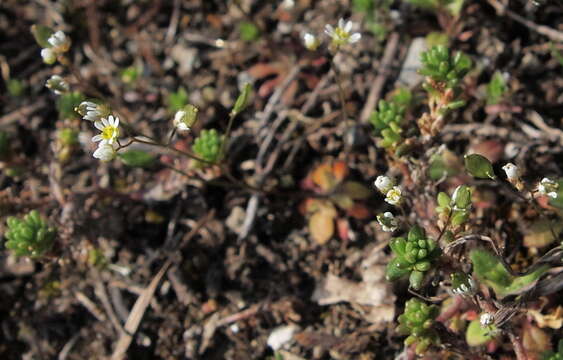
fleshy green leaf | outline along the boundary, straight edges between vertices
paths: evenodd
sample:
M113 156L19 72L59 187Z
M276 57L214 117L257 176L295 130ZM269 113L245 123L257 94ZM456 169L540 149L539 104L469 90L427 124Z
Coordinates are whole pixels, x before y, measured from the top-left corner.
M31 31L35 39L39 46L43 48L50 48L51 44L48 43L48 39L54 32L52 29L46 26L42 25L37 25L37 24L31 26Z
M153 166L156 160L156 158L151 154L145 151L141 150L129 150L122 153L118 153L118 157L121 159L124 164L131 167L146 168Z
M473 176L479 178L486 178L495 179L496 177L493 170L491 162L483 156L478 154L471 154L464 157L465 166L467 171Z

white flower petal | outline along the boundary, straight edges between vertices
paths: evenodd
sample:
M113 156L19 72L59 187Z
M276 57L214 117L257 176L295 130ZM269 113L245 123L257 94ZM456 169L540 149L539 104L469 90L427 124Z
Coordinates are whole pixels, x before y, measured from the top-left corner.
M348 41L350 43L354 43L360 40L361 38L361 34L359 33L355 33L353 34L352 34Z
M103 141L103 139L101 135L97 135L93 137L92 136L92 141L95 142Z
M98 120L94 122L94 125L98 130L103 131L104 129L104 127L103 122ZM104 120L103 118L102 120Z

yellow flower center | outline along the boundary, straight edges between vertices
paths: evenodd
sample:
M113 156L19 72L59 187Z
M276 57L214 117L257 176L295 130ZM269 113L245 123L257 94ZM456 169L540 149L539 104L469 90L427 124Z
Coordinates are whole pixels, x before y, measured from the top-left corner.
M105 126L103 130L102 131L101 135L104 140L110 140L118 137L119 135L119 130L117 127L113 126Z
M350 34L340 27L335 28L335 32L336 36L339 41L346 41L350 36Z

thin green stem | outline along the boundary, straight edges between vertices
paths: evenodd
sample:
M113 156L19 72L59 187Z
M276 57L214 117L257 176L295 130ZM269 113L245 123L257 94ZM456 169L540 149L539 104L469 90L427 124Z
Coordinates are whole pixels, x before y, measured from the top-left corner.
M234 121L238 113L232 111L229 115L229 119L224 137L221 142L221 146L219 152L219 158L218 156L219 161L223 161L224 155L225 147L230 135Z
M149 137L148 137L151 141L142 140L138 138L133 138L133 141L153 146L155 146L167 149L172 151L180 155L205 163L214 165L215 163L204 159L190 153L168 146L157 141Z

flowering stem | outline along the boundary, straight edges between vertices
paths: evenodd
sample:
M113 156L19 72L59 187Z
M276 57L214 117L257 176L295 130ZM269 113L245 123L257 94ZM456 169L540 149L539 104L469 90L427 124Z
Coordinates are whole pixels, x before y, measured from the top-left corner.
M132 141L149 145L168 149L176 153L201 162L209 164L215 164L215 163L204 159L190 153L166 145L159 142L152 138L148 137L151 141L142 140L138 138L133 138L133 140Z
M231 130L232 130L232 126L236 117L238 113L233 111L231 111L229 115L229 119L223 141L221 141L221 144L219 152L218 160L222 162L223 156L224 158L225 145L229 138Z
M339 98L341 105L342 110L341 115L343 122L348 122L349 118L346 107L345 96L344 91L342 86L341 75L334 61L335 56L336 54L335 55L331 57L331 66L335 74L335 80L338 86Z

